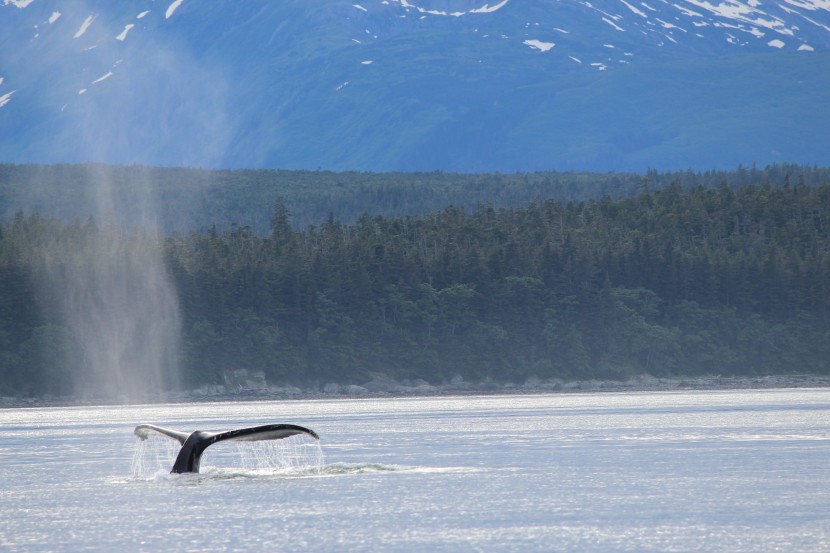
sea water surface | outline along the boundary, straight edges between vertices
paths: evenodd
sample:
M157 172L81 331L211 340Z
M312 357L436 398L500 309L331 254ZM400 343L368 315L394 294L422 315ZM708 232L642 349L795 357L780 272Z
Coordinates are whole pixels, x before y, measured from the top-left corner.
M173 404L166 405L8 409L0 411L0 551L570 551L579 552L652 551L830 551L830 389L797 390L656 392ZM211 446L203 457L201 474L168 475L177 447L170 439L139 448L132 428L144 421L183 430L221 430L278 422L306 425L321 434L319 445L308 437L293 437L269 451L226 442Z

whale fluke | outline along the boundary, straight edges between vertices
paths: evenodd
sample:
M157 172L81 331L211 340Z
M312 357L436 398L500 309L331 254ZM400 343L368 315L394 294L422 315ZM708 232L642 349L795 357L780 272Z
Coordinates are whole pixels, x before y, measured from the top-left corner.
M199 473L201 456L207 447L220 441L230 440L241 441L254 441L282 439L299 434L306 434L316 439L320 438L314 431L304 427L290 424L273 424L214 433L199 431L195 431L190 434L149 424L142 424L135 427L134 434L141 440L147 439L150 433L154 432L178 441L182 446L171 471L173 473Z

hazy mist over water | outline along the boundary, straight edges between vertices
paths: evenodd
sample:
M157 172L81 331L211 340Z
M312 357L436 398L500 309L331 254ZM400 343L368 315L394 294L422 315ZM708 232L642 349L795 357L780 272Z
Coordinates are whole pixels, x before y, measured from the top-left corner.
M80 246L49 253L41 281L47 296L56 301L46 309L57 310L64 325L70 330L72 346L67 362L79 365L70 387L81 397L102 397L112 400L135 401L179 385L180 314L177 293L163 261L163 237L156 187L148 169L143 180L128 187L116 180L112 166L90 165L87 181L90 215L96 220L98 231L87 236ZM173 156L162 157L169 165L196 167L223 157L230 136L224 68L195 63L181 48L175 37L146 38L139 32L128 41L111 39L106 21L97 21L78 40L95 46L80 53L90 73L113 76L105 81L106 86L113 89L110 94L93 94L94 90L78 96L66 106L65 117L69 117L77 140L73 143L77 159L93 162L112 158L113 151L128 152L118 159L123 163L134 162L142 148L162 148L159 137L176 140L190 135L203 138ZM159 94L159 90L182 91L186 82L193 79L210 84L197 108L185 93ZM91 13L106 17L93 3L80 2L66 16ZM138 7L114 11L112 18L136 17ZM121 70L122 61L134 70Z
M89 182L96 205L90 207L93 217L81 239L68 237L65 247L44 248L39 281L43 294L56 304L44 306L56 313L69 331L72 347L68 348L66 362L77 365L71 386L77 396L133 401L178 385L178 352L180 332L180 319L177 295L163 261L163 237L160 231L151 183L147 183L129 192L133 201L126 207L116 196L117 192L106 167L91 166Z
M164 263L160 211L150 170L144 171L146 178L128 184L116 180L117 168L95 163L112 157L113 151L128 152L117 159L122 163L134 162L142 148L160 148L159 136L175 139L190 133L205 139L175 156L163 158L170 165L196 167L223 156L228 137L223 69L203 66L194 75L183 70L198 66L178 47L175 37L146 39L138 32L129 41L112 40L106 15L94 3L81 1L63 16L66 24L77 25L83 14L102 16L74 41L87 46L74 55L85 65L84 75L113 75L99 82L113 91L102 95L93 85L77 85L86 91L65 104L62 116L71 120L71 135L64 140L74 159L88 162L83 195L88 202L89 223L79 237L65 237L64 244L46 246L34 265L43 309L69 331L58 334L67 344L55 349L63 350L63 363L73 367L72 381L61 385L78 396L125 402L136 402L179 385L180 314L177 293ZM158 90L182 90L187 78L211 83L197 109L184 94L160 97ZM138 8L123 8L108 16L115 18L138 15ZM52 49L47 54L59 60L59 48ZM122 70L121 63L134 66L132 71Z

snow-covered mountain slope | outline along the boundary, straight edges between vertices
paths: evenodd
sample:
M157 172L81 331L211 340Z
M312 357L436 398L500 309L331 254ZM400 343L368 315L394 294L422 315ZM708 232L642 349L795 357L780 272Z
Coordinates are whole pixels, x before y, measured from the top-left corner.
M0 0L0 162L60 162L91 161L212 167L243 166L377 170L484 170L730 168L740 164L777 162L830 164L830 0L746 0L375 0L323 1L215 0Z

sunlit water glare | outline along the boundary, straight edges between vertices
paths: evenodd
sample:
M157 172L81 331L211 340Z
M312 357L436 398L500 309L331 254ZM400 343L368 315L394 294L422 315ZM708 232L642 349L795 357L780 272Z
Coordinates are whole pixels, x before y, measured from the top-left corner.
M517 551L625 552L630 551L830 552L830 389L716 392L579 394L192 404L0 410L0 551ZM303 435L276 442L221 442L206 449L200 474L169 474L180 444L158 436L141 443L131 431L145 421L184 431L215 431L274 423L300 424L318 432L320 442Z

